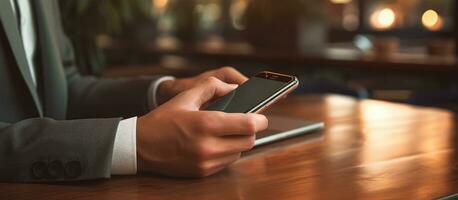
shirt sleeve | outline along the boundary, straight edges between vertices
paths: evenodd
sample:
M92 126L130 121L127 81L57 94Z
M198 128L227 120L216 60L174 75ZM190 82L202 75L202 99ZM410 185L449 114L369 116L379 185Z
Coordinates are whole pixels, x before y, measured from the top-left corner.
M159 107L156 96L157 94L157 90L160 84L165 81L171 80L175 80L175 77L171 76L164 76L162 77L151 83L151 84L148 91L148 105L150 109L155 109L158 105Z
M137 117L126 119L119 122L114 142L111 169L111 175L132 175L137 173L137 165L136 142L136 129Z
M132 175L137 173L137 165L136 142L136 131L137 117L130 118L120 121L116 134L114 142L114 146L112 159L111 172L112 175ZM153 109L158 106L156 98L157 90L160 84L165 81L170 80L175 80L175 78L171 76L164 76L151 83L149 87L148 94L148 99L147 99L149 108Z

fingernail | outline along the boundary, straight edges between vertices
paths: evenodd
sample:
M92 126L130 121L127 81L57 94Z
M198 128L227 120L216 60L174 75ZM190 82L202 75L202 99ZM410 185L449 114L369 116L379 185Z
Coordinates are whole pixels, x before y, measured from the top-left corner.
M257 119L257 120L262 121L267 120L266 116L261 114L250 113L247 115L250 115Z
M237 84L228 84L235 89L240 85Z

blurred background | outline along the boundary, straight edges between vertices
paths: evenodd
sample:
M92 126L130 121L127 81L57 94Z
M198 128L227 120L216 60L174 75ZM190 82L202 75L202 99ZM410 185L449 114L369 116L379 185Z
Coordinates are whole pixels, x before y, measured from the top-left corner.
M222 66L232 66L249 76L263 69L297 75L302 83L294 94L341 94L363 99L367 98L446 108L458 112L458 84L457 47L458 5L456 0L258 0L109 0L102 1L87 0L69 0L61 2L64 28L74 44L81 72L106 77L169 74L178 77L190 76Z

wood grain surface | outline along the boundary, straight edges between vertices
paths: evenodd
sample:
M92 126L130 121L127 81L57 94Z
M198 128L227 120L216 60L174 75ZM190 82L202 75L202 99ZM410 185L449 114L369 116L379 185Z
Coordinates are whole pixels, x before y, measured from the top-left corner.
M178 179L162 177L153 175L121 176L114 177L110 180L105 180L60 184L34 184L0 183L0 199L44 199L48 200L59 199L140 199L276 199L434 199L458 192L458 164L456 127L456 120L453 114L444 110L365 100L360 101L346 97L329 95L331 96L299 96L291 97L275 105L269 112L309 120L323 120L327 127L322 131L257 148L245 153L242 158L227 169L215 175L201 179Z

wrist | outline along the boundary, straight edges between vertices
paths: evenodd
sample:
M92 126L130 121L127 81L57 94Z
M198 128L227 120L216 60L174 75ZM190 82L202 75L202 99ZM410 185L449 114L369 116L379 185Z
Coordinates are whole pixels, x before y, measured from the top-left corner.
M176 81L174 80L168 80L164 81L158 86L156 98L158 106L164 103L170 99L174 96L175 96L175 91L176 89L174 87Z
M137 171L140 172L145 171L146 167L145 154L145 152L143 148L146 146L143 143L145 139L144 138L145 134L144 136L144 117L139 117L137 120L136 140L137 147L136 145L137 153Z

